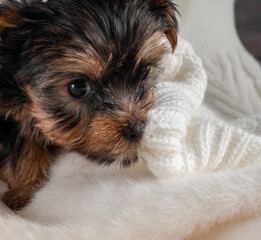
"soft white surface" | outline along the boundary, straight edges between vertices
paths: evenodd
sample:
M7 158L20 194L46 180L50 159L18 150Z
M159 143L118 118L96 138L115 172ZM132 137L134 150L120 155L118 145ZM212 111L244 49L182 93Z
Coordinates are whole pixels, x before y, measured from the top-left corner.
M153 179L147 171L145 166L141 164L132 169L120 170L96 167L91 165L85 160L74 154L62 156L53 169L53 173L50 182L39 192L29 207L18 213L21 217L11 214L2 204L0 210L0 240L47 240L51 239L100 240L104 239L109 240L164 240L183 239L194 234L198 234L220 223L226 222L234 218L238 219L261 211L261 166L232 172L225 172L199 176L177 178L173 177L163 180ZM258 240L249 236L243 240Z

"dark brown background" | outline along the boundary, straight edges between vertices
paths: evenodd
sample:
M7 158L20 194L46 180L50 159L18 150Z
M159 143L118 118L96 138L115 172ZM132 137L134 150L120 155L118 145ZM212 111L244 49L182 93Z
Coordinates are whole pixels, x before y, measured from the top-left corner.
M235 8L236 22L238 33L245 47L261 62L261 0L236 0Z

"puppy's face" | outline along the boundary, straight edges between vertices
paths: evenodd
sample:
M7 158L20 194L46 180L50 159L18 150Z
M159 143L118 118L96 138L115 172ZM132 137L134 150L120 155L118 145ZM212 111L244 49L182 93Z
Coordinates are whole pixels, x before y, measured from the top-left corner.
M124 165L128 165L137 160L137 146L140 142L146 123L146 115L153 103L153 96L149 80L153 77L152 73L166 51L166 43L162 40L167 36L174 50L176 42L176 21L174 13L175 7L170 1L158 0L111 0L107 1L99 0L49 0L46 4L36 0L28 3L5 2L1 7L0 28L2 40L1 45L1 53L2 75L1 84L5 96L1 103L6 115L12 116L19 121L30 121L48 140L69 150L76 151L101 164L109 164L118 160Z

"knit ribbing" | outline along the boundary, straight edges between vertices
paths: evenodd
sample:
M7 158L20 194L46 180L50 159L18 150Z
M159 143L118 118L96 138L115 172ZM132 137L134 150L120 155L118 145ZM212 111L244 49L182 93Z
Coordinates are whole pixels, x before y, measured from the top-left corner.
M175 54L166 56L162 63L164 69L158 80L155 93L156 102L148 117L148 124L139 155L145 160L149 168L156 176L163 177L171 175L177 175L231 169L261 163L261 70L259 65L247 51L242 46L236 34L234 23L233 0L199 0L195 1L189 0L181 0L181 12L184 20L180 32L191 41L202 58L209 80L203 104L201 107L206 85L206 75L200 60L193 51L190 45L180 38Z
M160 177L173 174L177 175L184 174L187 169L186 162L184 158L184 140L187 134L187 129L192 115L198 108L201 105L206 87L206 75L201 60L197 57L189 44L180 38L178 44L175 55L170 54L165 57L162 62L163 71L158 80L159 82L156 86L154 108L148 113L148 123L140 152L140 156L145 159L149 168L155 174Z
M255 115L261 112L261 69L251 56L243 50L239 52L223 53L217 54L215 58L212 57L211 60L203 59L206 70L208 74L209 83L206 95L205 104L210 108L223 114L224 117L235 119L241 118L246 116Z
M180 7L179 8L181 12L180 25L180 30L182 37L189 40L193 46L195 50L200 56L205 55L215 54L219 52L229 52L232 50L236 51L242 48L242 45L237 36L234 19L234 15L233 0L180 0L176 1Z
M191 42L197 54L201 57L208 76L209 83L206 94L205 101L206 106L220 114L225 118L229 118L235 119L259 113L261 113L261 70L259 65L254 59L246 50L242 45L238 37L235 26L234 7L234 0L196 0L183 0L179 1L180 5L181 17L180 21L181 29L181 35Z
M231 119L233 118L223 118L215 108L210 108L210 104L205 99L201 108L201 106L206 88L206 74L203 68L201 61L195 54L191 46L180 37L175 55L169 54L162 61L162 72L158 79L155 92L155 103L153 108L148 115L148 123L140 151L140 157L145 160L149 169L159 177L165 177L173 175L179 175L190 174L236 168L260 163L261 145L261 117L259 114L250 117ZM240 88L242 83L236 82L236 78L232 78L232 82L238 87L234 94L235 87L225 87L220 79L215 82L212 87L217 92L213 91L217 96L216 100L216 104L224 104L227 108L230 115L229 109L233 109L238 117L245 109L245 105L232 102L234 96L240 96ZM249 104L254 108L250 100ZM228 68L233 66L227 64ZM221 87L217 86L221 83Z

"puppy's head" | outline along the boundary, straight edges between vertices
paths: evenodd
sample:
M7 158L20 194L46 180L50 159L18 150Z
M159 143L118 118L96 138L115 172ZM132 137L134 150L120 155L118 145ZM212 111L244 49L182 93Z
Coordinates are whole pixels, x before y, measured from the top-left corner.
M69 150L76 151L99 163L107 164L120 160L125 166L137 160L137 148L146 124L146 115L153 103L153 96L149 82L152 77L152 69L156 67L167 49L164 37L168 39L174 51L176 43L176 35L177 25L175 15L175 5L169 0L49 0L46 4L39 1L24 1L20 3L13 1L6 1L1 5L0 20L1 46L1 77L0 81L1 103L1 113L36 129L48 140Z

